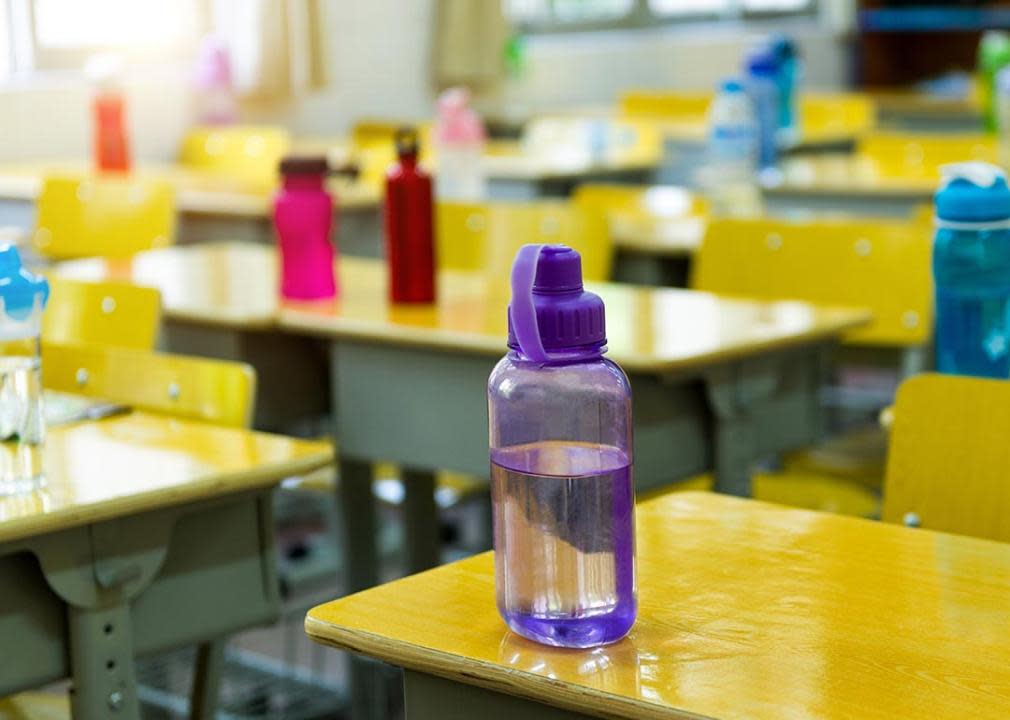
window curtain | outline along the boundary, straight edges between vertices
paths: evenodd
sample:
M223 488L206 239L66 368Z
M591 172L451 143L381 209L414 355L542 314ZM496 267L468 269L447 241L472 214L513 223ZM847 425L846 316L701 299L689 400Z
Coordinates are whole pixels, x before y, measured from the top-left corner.
M212 0L211 24L215 33L221 37L229 49L236 89L240 97L246 101L266 103L291 100L326 85L326 66L323 19L319 0Z
M455 85L467 86L474 92L493 90L501 81L505 73L505 50L509 29L503 10L503 0L435 0L435 27L433 67L435 87L440 90Z

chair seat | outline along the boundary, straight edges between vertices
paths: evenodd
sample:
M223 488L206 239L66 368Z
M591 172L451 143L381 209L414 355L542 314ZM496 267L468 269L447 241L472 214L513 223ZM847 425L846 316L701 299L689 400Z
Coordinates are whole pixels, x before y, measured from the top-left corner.
M886 430L878 426L869 426L851 431L830 439L817 446L788 453L783 458L783 467L787 472L808 475L826 476L853 481L879 492L882 487L887 455L888 435Z
M69 720L71 713L69 698L65 693L61 694L45 692L27 692L6 698L0 699L0 720Z

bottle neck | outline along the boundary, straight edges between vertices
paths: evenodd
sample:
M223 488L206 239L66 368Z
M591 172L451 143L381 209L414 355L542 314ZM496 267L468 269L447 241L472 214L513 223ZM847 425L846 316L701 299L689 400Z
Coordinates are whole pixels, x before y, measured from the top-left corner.
M548 360L544 362L537 362L538 365L562 365L601 360L607 349L606 345L594 345L575 348L569 348L562 350L547 350ZM527 357L519 348L509 345L509 357L515 361L529 363L536 362Z
M325 186L324 175L302 174L290 174L283 176L282 182L284 190L305 191L323 191Z
M401 153L399 156L399 162L402 167L412 169L417 167L417 153Z

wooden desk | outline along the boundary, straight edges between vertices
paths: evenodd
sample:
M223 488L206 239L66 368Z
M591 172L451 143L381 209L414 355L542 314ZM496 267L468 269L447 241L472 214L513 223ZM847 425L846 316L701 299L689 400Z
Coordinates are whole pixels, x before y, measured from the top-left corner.
M177 233L179 243L233 239L273 242L272 207L274 188L266 188L224 175L191 170L179 165L150 165L137 171L144 175L169 180L176 188L176 203L181 217ZM331 180L330 189L336 199L339 212L337 234L342 250L349 253L376 257L381 254L380 193L366 183ZM30 233L34 223L34 205L40 191L43 177L48 173L81 174L88 172L88 165L78 162L39 162L0 166L0 225L16 226Z
M0 661L0 696L71 676L75 718L139 717L133 656L215 639L276 617L278 604L270 492L283 478L323 467L333 459L329 446L138 413L50 429L44 453L47 486L32 493L0 498L0 629L3 651ZM210 698L199 699L199 711L210 711Z
M411 568L432 565L437 553L431 471L445 468L486 478L488 467L486 427L486 380L494 364L505 351L507 294L474 275L446 273L441 278L437 306L391 306L386 299L384 266L376 261L345 257L340 260L341 299L333 302L270 305L276 297L276 256L271 247L231 244L166 249L144 254L122 264L90 260L61 264L56 272L76 277L123 279L156 286L163 291L166 320L174 338L191 341L217 353L209 338L224 331L242 334L243 342L226 347L227 357L250 359L261 373L261 388L304 399L299 389L321 373L309 348L284 343L320 338L328 342L332 400L341 448L341 486L351 544L351 587L366 587L375 583L374 514L369 486L372 460L399 462L408 475L406 508L411 524ZM811 442L819 437L821 412L818 397L823 357L845 331L869 319L863 311L822 309L796 302L754 303L683 290L657 290L608 284L592 286L607 302L610 355L628 371L634 389L637 470L640 488L650 488L714 468L720 489L746 495L749 491L749 466L756 458ZM238 319L255 302L259 320L245 328Z
M896 175L887 172L870 158L856 154L827 154L819 156L791 158L781 163L782 177L774 183L765 185L764 192L767 213L784 214L797 211L832 211L863 215L873 214L908 217L921 205L931 203L933 195L939 187L940 178L925 170L919 174Z
M487 477L486 381L496 361L505 351L507 294L474 275L443 273L439 283L439 303L434 306L392 306L386 298L384 269L378 263L343 264L344 297L335 302L283 304L279 324L285 331L327 338L330 344L332 401L340 447L341 497L349 546L357 549L348 562L352 588L368 587L376 581L374 509L370 489L372 461L382 458L400 465L406 477L409 567L419 569L437 562L432 472L438 468ZM640 489L654 488L713 467L720 490L749 495L750 464L760 457L808 442L820 435L819 389L823 356L845 330L867 321L866 312L817 308L801 303L754 303L683 290L657 290L610 284L590 285L607 303L610 356L627 370L633 387L637 470Z
M492 555L488 553L316 607L307 615L306 632L319 642L371 656L405 668L406 717L457 720L474 717L567 720L590 717L647 719L738 718L778 720L782 718L955 719L1001 720L1010 715L1010 648L1001 640L1010 621L1010 546L702 493L677 493L637 506L639 618L627 639L595 650L559 650L526 641L508 631L495 610Z

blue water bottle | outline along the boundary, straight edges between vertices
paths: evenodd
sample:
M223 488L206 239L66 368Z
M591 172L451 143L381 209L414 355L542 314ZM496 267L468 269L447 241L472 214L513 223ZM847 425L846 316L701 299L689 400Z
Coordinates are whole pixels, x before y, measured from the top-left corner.
M1010 192L1004 172L996 166L978 161L942 166L942 186L935 197L936 211L936 231L933 255L933 268L936 299L936 367L942 373L1002 378L1010 378Z
M747 60L747 90L752 102L759 129L759 168L764 169L775 166L777 155L776 137L778 129L779 108L778 67L777 57L768 49L764 48L752 53Z
M777 61L778 109L778 134L780 143L794 143L798 135L797 89L801 73L800 60L795 42L787 36L779 34L774 36L770 43L770 48Z

